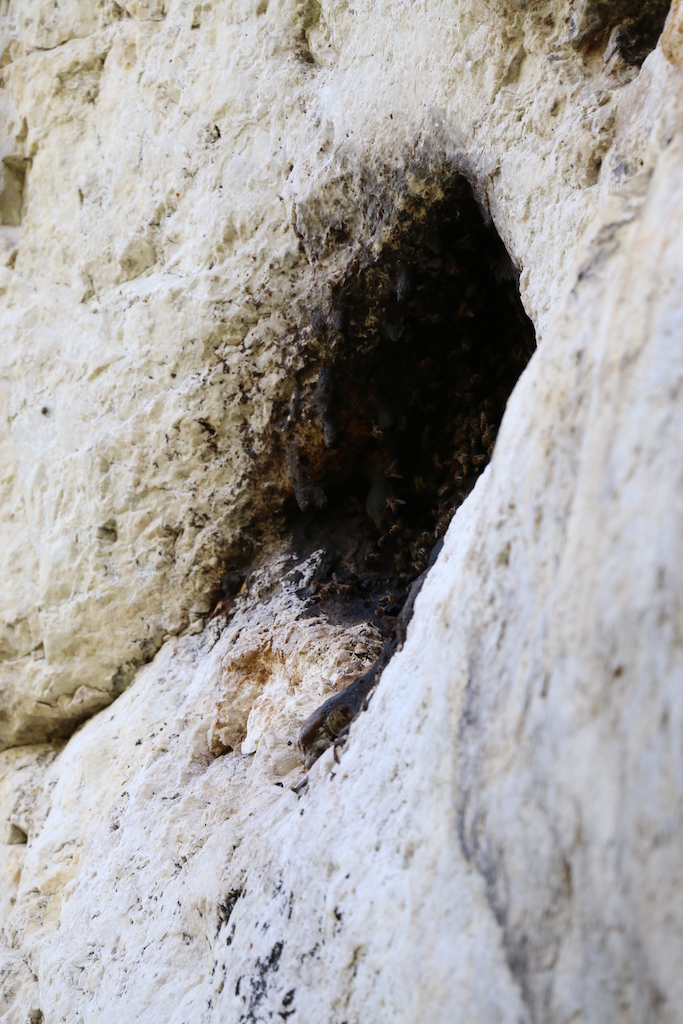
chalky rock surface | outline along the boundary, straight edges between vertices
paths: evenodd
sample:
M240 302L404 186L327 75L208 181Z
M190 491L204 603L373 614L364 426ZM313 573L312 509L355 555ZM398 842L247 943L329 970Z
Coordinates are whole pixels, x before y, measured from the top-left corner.
M683 474L683 137L683 4L649 3L546 2L397 4L138 0L10 3L1 7L1 443L0 886L0 1015L11 1024L109 1020L397 1022L672 1022L680 1017L683 835ZM451 522L444 547L419 596L407 638L342 750L327 750L305 777L295 750L298 724L378 655L382 637L369 625L312 616L299 591L315 572L315 555L297 563L265 530L292 491L287 467L273 459L274 414L288 398L285 352L363 253L379 252L401 210L454 173L465 172L520 272L520 291L540 345L510 398L491 463ZM217 580L237 551L257 554L257 522L274 546L226 617L208 617Z
M608 192L649 169L669 123L660 125L673 71L658 54L639 75L612 41L610 56L596 4L490 5L471 3L389 7L381 18L371 3L265 2L72 2L57 8L48 0L16 1L3 13L2 166L2 359L3 473L1 744L35 742L65 733L120 693L168 635L175 635L210 611L212 587L255 521L268 521L289 490L286 466L272 466L272 413L290 394L281 356L296 329L305 328L360 252L376 250L403 205L456 169L467 173L521 272L522 297L542 337L554 302L568 285L576 246Z

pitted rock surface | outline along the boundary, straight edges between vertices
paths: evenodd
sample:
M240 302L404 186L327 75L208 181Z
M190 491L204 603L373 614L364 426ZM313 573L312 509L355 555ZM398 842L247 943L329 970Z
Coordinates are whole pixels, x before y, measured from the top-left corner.
M560 0L421 4L282 0L10 1L1 6L0 113L0 612L0 1016L10 1024L87 1020L399 1022L677 1023L683 996L681 963L683 486L681 475L683 185L681 4ZM394 317L418 276L391 271L392 246L465 177L484 226L490 222L510 256L502 285L518 289L538 342L491 434L480 414L431 434L437 451L457 429L460 484L432 462L426 509L433 535L417 524L386 407L367 391L370 435L358 436L343 401L359 363L339 356L363 318L338 319L339 299L374 289L383 316L370 356L416 331L414 314ZM425 566L434 532L446 534L405 631L345 738L304 769L296 747L301 723L377 664L412 582ZM347 496L334 459L346 452L360 466ZM436 252L432 284L452 265ZM363 468L378 444L381 474Z

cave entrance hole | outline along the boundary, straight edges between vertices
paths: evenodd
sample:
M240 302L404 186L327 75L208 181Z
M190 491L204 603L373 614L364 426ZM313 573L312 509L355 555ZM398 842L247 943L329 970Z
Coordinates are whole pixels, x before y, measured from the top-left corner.
M432 550L489 461L509 395L535 349L535 331L520 302L517 273L495 229L487 224L467 182L458 175L444 188L438 201L410 200L377 257L366 256L335 291L326 310L317 310L309 329L301 333L291 363L289 399L277 422L278 459L288 468L290 495L285 509L286 529L296 554L321 553L315 577L301 592L313 612L341 621L371 620L389 635L414 580L425 570Z

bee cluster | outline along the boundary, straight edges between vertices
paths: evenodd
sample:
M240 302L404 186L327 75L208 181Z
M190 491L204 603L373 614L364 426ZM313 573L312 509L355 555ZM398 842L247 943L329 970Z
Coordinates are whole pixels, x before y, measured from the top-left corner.
M468 184L458 176L437 202L416 201L407 205L377 258L365 257L333 295L328 310L317 312L308 331L300 337L291 366L291 396L279 422L280 456L288 466L291 491L287 522L298 551L322 550L318 572L305 594L315 608L356 619L372 617L389 632L415 578L424 571L431 551L489 461L506 401L535 347L534 330L520 303L515 270L496 232L485 224Z

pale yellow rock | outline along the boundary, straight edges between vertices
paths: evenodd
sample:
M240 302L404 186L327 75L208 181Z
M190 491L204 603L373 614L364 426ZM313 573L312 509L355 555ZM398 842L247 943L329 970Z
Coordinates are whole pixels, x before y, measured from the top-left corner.
M130 280L138 276L153 266L156 261L156 256L154 248L149 241L139 236L135 236L125 245L119 257L119 262L125 281ZM114 534L112 542L117 539Z
M296 745L298 728L305 716L298 691L316 694L320 702L369 668L379 655L383 645L381 634L369 623L351 627L333 626L322 620L293 620L293 613L279 605L274 625L258 627L258 615L251 614L249 634L229 649L222 663L217 696L207 737L209 748L215 756L237 748L247 754L255 753L261 738L277 727L298 762ZM360 645L363 653L360 661L357 649Z
M606 196L636 172L647 173L679 107L670 64L654 53L641 71L577 50L562 2L506 10L478 2L387 8L379 18L373 4L271 2L68 3L35 2L9 5L3 16L6 37L1 114L7 126L6 203L12 221L2 302L2 375L8 419L3 441L3 534L13 539L0 612L15 636L13 661L3 663L0 686L10 717L0 725L0 743L9 744L70 732L76 717L57 701L84 686L110 701L162 642L208 611L219 562L254 516L272 515L288 486L285 466L274 472L266 505L252 458L269 458L268 418L284 383L273 343L307 322L363 241L375 246L389 222L362 226L368 187L387 198L396 172L407 190L424 190L427 175L458 166L470 177L521 271L522 295L541 335L568 278L578 242ZM342 222L353 243L340 245L331 233ZM627 151L615 143L619 132L629 135ZM633 117L641 97L648 117ZM17 174L25 169L20 205Z
M434 803L435 761L442 749L427 731L407 736L405 716L422 705L423 726L425 691L414 687L412 700L394 702L397 729L375 724L335 768L331 750L311 770L308 788L291 791L304 775L299 764L293 766L283 724L291 710L275 704L251 755L237 751L213 759L207 747L206 730L225 660L238 645L257 644L267 618L283 614L282 598L276 598L253 619L254 608L238 612L229 627L167 644L114 706L84 725L46 774L41 809L51 808L39 836L30 837L14 904L3 933L31 964L42 964L35 977L9 956L4 961L7 1020L19 1020L29 1007L40 1007L46 1019L88 1011L108 1020L113 1012L153 1020L162 1001L169 1022L205 1011L212 1020L239 1019L251 1006L269 1014L294 1007L306 1020L339 1011L414 1014L426 1003L417 979L428 982L433 1019L442 1020L458 1004L484 1019L517 1021L524 1011L504 961L498 931L477 879L458 855L441 880L434 875L434 853L451 828L454 809L435 820ZM311 676L290 683L304 715L320 701L319 683ZM436 928L445 912L460 937L457 963L448 955ZM331 643L316 658L320 676L331 678L343 652ZM424 764L423 784L402 788L406 760ZM422 894L432 903L423 925L403 933ZM300 657L292 659L295 672L307 647L289 621ZM431 712L444 714L444 693ZM70 981L77 962L79 986ZM387 954L394 942L399 961ZM454 888L447 899L443 883Z
M683 5L677 0L673 0L661 41L662 51L667 60L676 66L680 66L683 61Z
M595 28L595 3L371 4L169 0L121 5L27 3L3 8L3 106L9 154L28 161L16 234L1 274L2 702L2 744L32 743L85 722L64 745L19 746L0 755L1 1014L8 1024L92 1020L381 1022L677 1022L683 999L681 960L683 581L682 381L683 149L675 3L661 44L638 70L619 59L618 25ZM252 472L282 380L273 343L303 326L351 261L353 246L334 243L335 224L374 247L390 224L362 225L365 179L386 199L394 167L414 191L447 165L465 169L520 269L522 293L541 343L509 401L491 464L453 520L444 548L420 595L407 639L342 751L324 753L304 780L292 752L297 723L376 651L378 637L307 618L277 561L262 569L261 589L236 602L232 620L204 620L222 552L254 513L271 514L285 487L285 467L265 481Z

